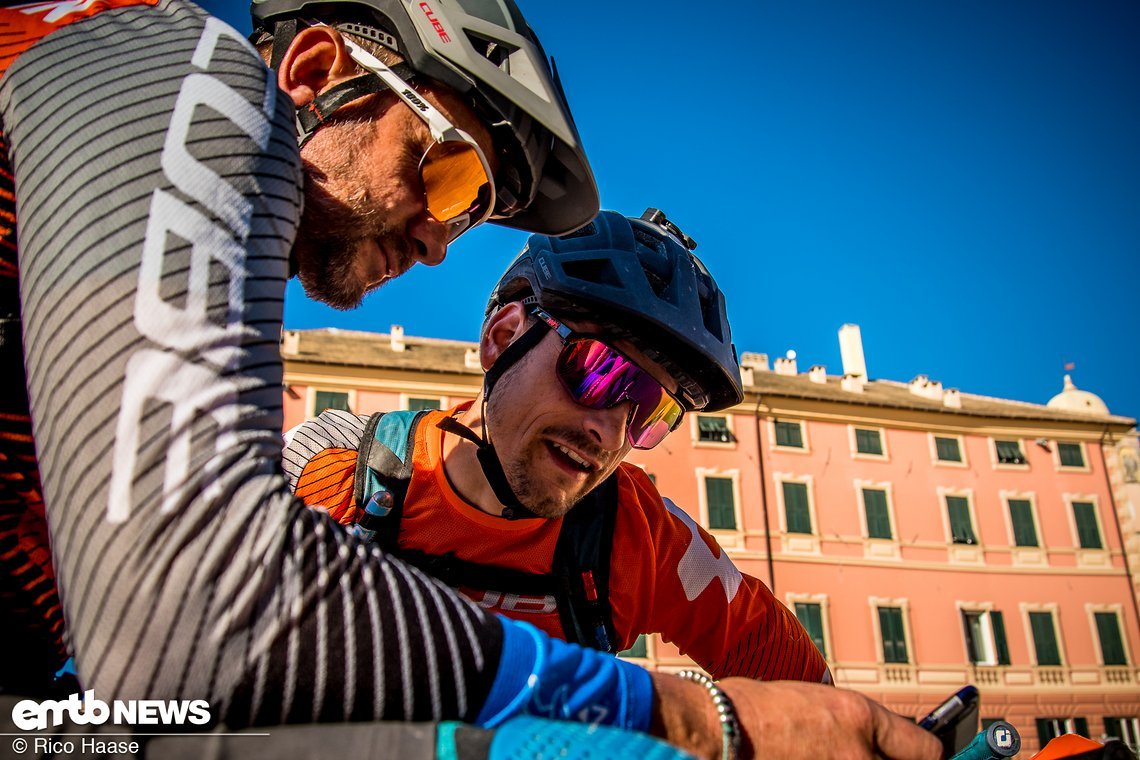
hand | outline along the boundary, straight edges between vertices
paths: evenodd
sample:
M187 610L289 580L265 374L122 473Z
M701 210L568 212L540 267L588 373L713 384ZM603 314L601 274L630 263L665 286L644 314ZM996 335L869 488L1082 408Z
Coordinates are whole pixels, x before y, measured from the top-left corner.
M888 758L892 760L939 760L943 748L934 736L857 692L829 686L799 682L761 682L740 678L726 678L718 683L732 700L744 733L743 757L765 758ZM664 675L653 674L657 696L652 732L668 741L699 756L718 760L722 736L708 692L701 685Z

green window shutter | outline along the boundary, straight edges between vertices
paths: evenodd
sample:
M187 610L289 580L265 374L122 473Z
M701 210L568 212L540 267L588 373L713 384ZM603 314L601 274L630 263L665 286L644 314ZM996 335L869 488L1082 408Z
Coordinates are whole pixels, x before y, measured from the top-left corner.
M1008 503L1014 535L1015 545L1026 547L1038 546L1038 539L1032 513L1032 507L1029 500L1017 499L1010 499Z
M884 661L888 663L908 663L908 657L901 609L892 607L879 607L878 611L880 624L880 631L882 636Z
M414 411L429 410L439 410L441 407L439 398L408 398L408 410Z
M939 461L962 462L958 439L954 438L936 437L935 440L937 457Z
M349 396L347 392L316 391L315 395L314 414L318 415L325 410L330 409L346 411L350 411L348 402Z
M1095 506L1089 502L1073 502L1072 506L1077 527L1080 547L1086 549L1098 549L1103 548L1100 534L1095 515Z
M1073 717L1073 729L1076 734L1086 738L1090 738L1088 723L1086 717Z
M785 482L782 485L784 500L787 529L788 533L799 533L812 534L812 526L808 498L807 485L803 483Z
M976 544L977 540L970 517L968 501L965 497L953 496L947 496L946 500L951 530L952 542L962 544Z
M627 658L647 658L647 643L645 634L640 634L629 649L619 652L617 656Z
M1121 728L1121 719L1117 717L1105 716L1103 720L1105 736L1112 738L1123 739Z
M788 422L778 421L775 424L776 440L776 445L781 446L799 448L803 448L803 443L801 423L797 422Z
M698 428L698 441L707 442L729 443L733 440L728 428L727 418L722 416L698 416L697 420Z
M730 478L709 476L705 478L705 483L710 529L724 529L733 530L737 528L736 523L732 483Z
M796 602L795 607L795 614L808 632L821 655L826 658L826 650L823 631L821 605L817 603L804 603Z
M868 535L871 538L891 539L892 535L886 496L886 492L878 489L863 489L863 493L866 516Z
M867 454L882 455L883 451L879 430L856 429L855 431L857 452Z
M1104 665L1127 665L1123 642L1118 617L1115 612L1096 612L1094 615L1102 652Z
M1061 465L1069 467L1084 467L1085 465L1083 454L1079 444L1069 443L1058 443L1058 451Z
M1038 665L1061 665L1061 661L1053 621L1053 616L1051 612L1030 612L1029 615L1036 653Z
M991 611L989 614L996 651L997 661L999 665L1009 665L1011 661L1009 652L1005 627L1004 622L1003 613L999 611Z
M995 441L998 462L1004 464L1025 464L1027 461L1021 450L1019 441L1000 441Z

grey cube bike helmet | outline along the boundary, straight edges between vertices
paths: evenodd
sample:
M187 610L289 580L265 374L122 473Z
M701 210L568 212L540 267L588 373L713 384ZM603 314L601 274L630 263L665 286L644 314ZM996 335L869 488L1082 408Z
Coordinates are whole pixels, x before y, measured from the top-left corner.
M681 402L689 410L721 410L742 402L743 394L739 367L728 321L724 296L706 267L691 251L697 244L655 209L649 209L639 220L603 210L588 226L561 238L534 234L500 280L490 299L488 313L499 306L526 298L557 317L588 320L598 325L605 334L627 339L678 381Z
M396 49L412 73L441 82L464 96L490 128L501 162L496 178L496 206L491 219L496 223L528 231L556 235L576 230L594 217L599 207L598 190L556 72L535 35L512 0L252 0L253 30L273 34L282 21L295 34L297 20L315 19Z

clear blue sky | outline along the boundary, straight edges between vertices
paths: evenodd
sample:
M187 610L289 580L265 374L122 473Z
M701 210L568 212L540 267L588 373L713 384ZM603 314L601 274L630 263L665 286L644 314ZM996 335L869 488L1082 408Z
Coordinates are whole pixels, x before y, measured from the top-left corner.
M819 362L840 373L837 329L846 321L861 325L870 377L905 381L920 373L964 391L1042 403L1060 390L1064 362L1074 362L1076 385L1101 395L1114 413L1140 416L1140 341L1136 304L1140 267L1140 5L1130 1L888 2L759 2L728 5L656 1L557 3L521 0L520 5L558 65L601 189L603 207L638 216L649 205L660 207L700 244L697 251L725 288L737 349L779 355L794 348L801 370ZM487 226L462 237L438 269L418 268L369 297L357 312L339 313L307 300L297 282L290 283L285 324L296 329L332 326L384 332L395 322L412 335L475 340L486 296L526 236ZM211 2L204 5L247 32L245 3Z

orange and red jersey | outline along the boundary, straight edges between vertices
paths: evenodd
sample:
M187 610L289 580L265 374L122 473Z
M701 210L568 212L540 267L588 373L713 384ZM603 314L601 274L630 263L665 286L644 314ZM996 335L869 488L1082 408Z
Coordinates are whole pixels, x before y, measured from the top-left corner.
M0 402L0 616L5 622L3 633L13 653L0 668L0 685L7 689L35 692L49 686L52 676L67 660L63 640L64 624L52 558L26 388L20 319L18 241L16 218L16 191L5 127L0 124L0 355L10 390ZM37 3L0 8L0 81L4 81L17 58L49 35L69 25L110 9L155 4L158 0L97 0L86 3Z
M801 623L760 581L740 572L717 542L684 511L660 495L642 470L623 463L616 472L618 501L610 563L609 596L618 649L628 648L641 633L659 633L716 677L741 676L763 679L830 680L827 666ZM436 425L453 411L425 414L416 430L412 455L413 471L404 504L398 539L399 550L453 556L469 562L538 574L550 573L562 519L507 520L487 513L465 500L449 482L442 461L443 431ZM343 439L304 457L295 485L296 493L310 506L325 509L341 523L355 523L359 509L352 503L357 453ZM565 638L554 597L513 594L510 590L461 588L464 593L483 607L531 624L556 637Z

